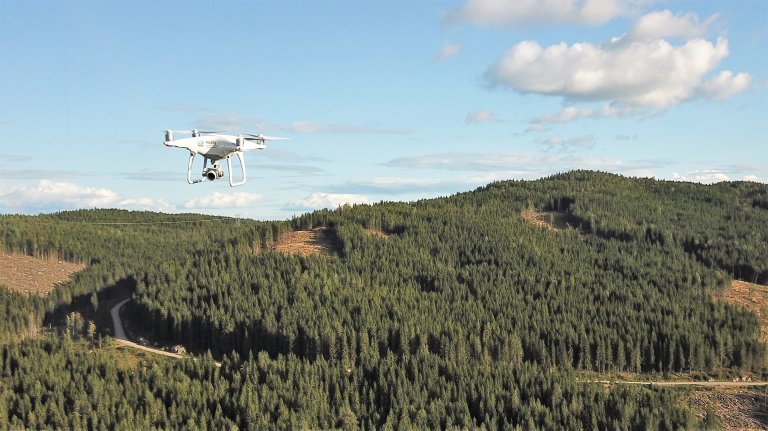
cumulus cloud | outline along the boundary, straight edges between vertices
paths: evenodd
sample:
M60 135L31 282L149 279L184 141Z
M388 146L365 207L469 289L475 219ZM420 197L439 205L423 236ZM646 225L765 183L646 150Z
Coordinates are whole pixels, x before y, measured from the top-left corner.
M465 119L467 123L473 124L488 123L499 123L504 121L500 119L493 113L489 110L479 110L481 111L470 112L467 114Z
M245 192L229 193L214 192L207 197L189 200L184 204L184 208L191 209L213 209L236 208L241 208L250 206L262 200L262 196L259 194Z
M722 100L727 99L745 90L749 85L752 77L746 73L739 73L734 75L731 71L723 71L715 77L705 82L699 88L701 94L705 97L717 100Z
M704 169L706 170L701 170L689 172L686 174L680 174L676 172L672 172L671 179L677 181L686 181L710 184L730 180L729 176L722 170L710 169Z
M662 10L648 13L638 18L632 26L628 34L629 40L650 40L679 37L687 39L691 39L703 36L707 31L710 25L717 19L717 15L713 15L701 22L696 14L690 13L674 15L670 10Z
M453 58L458 55L462 48L461 44L453 43L445 43L438 54L435 59L436 62L441 62L446 61Z
M747 175L744 175L742 178L743 181L749 181L763 183L768 183L768 177L759 177L756 175L751 174Z
M366 204L370 203L368 197L360 194L336 193L316 192L304 199L288 202L283 209L291 211L303 211L327 208L334 209L345 204Z
M528 26L540 24L558 24L571 23L587 25L594 25L604 23L625 12L628 3L617 0L468 0L465 4L447 13L444 18L445 23L468 22L477 26L492 27L507 27Z
M732 171L726 168L727 169L708 169L696 170L681 174L677 172L673 172L671 175L671 180L695 182L707 184L718 183L718 182L739 180L738 176L734 177L738 170ZM768 178L762 177L752 174L741 175L741 180L763 183L768 183Z
M121 196L113 191L105 188L91 187L85 187L70 183L62 182L55 182L43 179L34 185L13 185L0 192L0 204L25 212L34 212L29 210L48 211L88 208L118 208L169 211L175 209L172 205L162 199L142 198L133 198Z
M588 43L576 43L570 46L564 43L543 47L533 41L524 41L514 46L485 73L486 78L492 85L509 87L521 92L560 96L569 100L592 101L610 101L615 106L666 108L690 99L695 96L705 74L711 71L729 52L727 40L719 37L715 43L702 39L690 40L680 46L675 46L664 40L619 44L599 45ZM743 81L744 77L723 76L721 85L710 84L710 90L717 95L728 96L740 88L737 84Z

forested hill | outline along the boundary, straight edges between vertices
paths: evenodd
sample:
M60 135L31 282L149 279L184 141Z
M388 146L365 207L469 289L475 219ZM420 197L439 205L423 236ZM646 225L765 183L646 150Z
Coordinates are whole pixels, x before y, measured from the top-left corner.
M416 202L350 206L306 214L285 222L264 222L109 210L77 211L37 217L3 216L0 220L3 248L33 254L53 253L90 264L86 271L42 301L0 291L0 307L10 311L2 333L20 331L55 308L120 282L135 285L129 314L153 336L224 357L221 371L199 363L166 364L152 372L182 380L203 381L194 393L171 390L161 377L142 373L121 379L132 386L123 400L135 414L111 414L106 426L179 426L187 422L169 415L170 405L210 427L409 428L459 427L572 429L691 428L695 422L667 390L638 388L603 388L576 382L573 373L619 371L642 373L746 371L766 373L765 347L757 341L758 325L754 315L710 298L735 278L768 283L768 186L744 182L709 185L627 178L605 173L577 171L534 181L501 181L467 193ZM5 364L22 363L29 357L51 357L49 371L5 365L2 387L16 388L24 378L45 379L62 371L58 364L85 360L75 352L63 350L55 341L29 341L20 347L6 337L3 358ZM333 255L288 256L272 251L272 244L290 230L326 227L338 249ZM544 230L524 220L521 214L530 209L561 212L572 228ZM14 391L6 390L0 401L12 406L3 424L30 424L29 407ZM64 395L49 395L47 403L67 403ZM79 367L66 368L70 381L78 380ZM154 399L160 398L160 406L140 408ZM106 387L119 384L102 375ZM58 382L44 385L53 393Z

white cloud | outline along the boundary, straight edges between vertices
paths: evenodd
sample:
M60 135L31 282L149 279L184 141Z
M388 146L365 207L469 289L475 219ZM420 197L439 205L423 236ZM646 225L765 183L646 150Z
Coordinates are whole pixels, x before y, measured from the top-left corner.
M529 153L440 153L401 157L388 161L384 166L419 170L428 169L462 170L471 171L492 171L510 169L518 169L533 165L538 165L544 163L548 157Z
M700 38L691 40L680 46L674 46L664 40L598 45L587 43L576 43L570 46L562 43L544 48L534 41L524 41L514 46L493 66L487 70L485 76L494 85L507 86L521 92L560 96L570 100L609 101L615 106L666 108L693 99L704 75L709 72L729 53L727 39L718 38L716 44ZM740 88L733 83L734 79L722 81L731 82L730 89L735 90Z
M622 106L606 105L600 109L586 108L580 108L573 106L567 106L557 113L541 115L530 120L532 125L546 123L563 123L585 118L605 118L629 116L639 112L639 108Z
M503 27L529 26L541 24L556 24L571 23L587 25L594 25L604 23L625 12L627 2L616 0L468 0L464 5L447 13L444 19L446 23L468 22L478 26Z
M650 40L679 37L690 39L702 36L707 32L709 26L717 19L717 15L712 15L703 22L700 22L698 16L692 13L673 15L672 11L666 10L647 13L639 18L632 26L628 34L629 40Z
M734 75L731 71L722 71L718 76L709 80L704 82L700 87L700 93L705 97L717 100L722 100L727 99L745 90L749 85L752 77L746 73L739 73Z
M724 171L713 169L705 169L703 170L693 171L683 175L676 172L672 172L671 179L677 181L685 181L709 184L730 180L729 176Z
M539 133L547 131L551 129L551 127L543 125L543 124L536 122L531 124L530 125L526 131L527 132L535 132Z
M504 121L498 118L497 118L495 114L489 110L479 110L481 111L469 112L466 116L466 122L471 124L490 123L499 123Z
M13 185L0 193L0 204L26 212L35 212L28 210L49 211L88 208L118 208L169 211L174 209L173 205L161 199L143 198L130 198L121 196L109 189L93 187L83 187L76 184L46 180L41 180L35 185Z
M596 139L594 135L591 134L585 135L567 139L557 136L552 136L548 138L536 140L539 143L548 149L563 152L567 152L574 151L578 149L590 149L594 148Z
M485 185L491 182L512 177L531 177L527 171L518 171L506 170L497 172L493 171L476 173L468 175L452 175L448 178L420 178L386 177L350 181L335 187L344 190L377 195L406 195L411 197L425 194L429 195L453 193Z
M749 181L763 183L768 183L768 177L764 177L762 178L755 175L750 174L748 175L744 175L742 178L743 181Z
M384 166L418 170L431 169L439 169L453 171L495 172L539 172L544 173L580 169L601 170L619 172L627 172L648 169L655 169L670 164L668 160L658 159L649 159L626 161L615 159L567 154L513 153L470 153L456 152L452 153L429 154L396 158L387 162Z
M455 43L445 43L435 59L435 61L440 62L446 61L453 58L458 55L462 48L462 45Z
M246 132L269 131L277 130L282 131L287 129L283 126L278 124L268 122L254 116L236 112L227 114L209 114L198 117L193 123L198 129L207 130Z
M198 117L194 122L197 128L204 130L211 130L244 133L255 133L264 130L266 135L268 131L277 132L291 132L303 134L403 134L412 133L409 129L390 127L383 127L366 124L349 124L341 123L335 124L319 123L311 121L294 121L289 124L268 122L257 117L236 112L228 114L211 114Z
M407 190L415 188L429 188L442 183L441 179L426 178L416 179L412 178L392 177L380 177L367 180L355 181L354 184L368 186L372 188L379 188L391 190L394 189L403 190Z
M245 192L229 193L214 192L210 195L203 198L189 200L184 204L184 208L191 209L212 209L235 208L241 208L250 206L262 200L262 196L258 194Z
M291 210L300 211L327 208L334 209L345 204L365 204L370 203L366 195L357 194L316 192L304 199L288 202L284 208L286 210Z

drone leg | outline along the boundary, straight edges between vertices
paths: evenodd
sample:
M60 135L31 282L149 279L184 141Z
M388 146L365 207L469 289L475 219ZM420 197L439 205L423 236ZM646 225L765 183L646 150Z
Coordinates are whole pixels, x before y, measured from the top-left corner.
M235 187L244 184L246 181L246 171L244 159L242 152L239 151L235 153L239 158L242 171L242 180L238 182L233 182L233 172L232 167L231 156L227 158L229 177L230 186Z
M193 161L195 157L195 153L194 152L190 152L190 157L188 163L188 174L187 179L189 184L193 184L198 183L204 181L204 178L203 178L196 180L192 180L192 173L191 168L192 170Z

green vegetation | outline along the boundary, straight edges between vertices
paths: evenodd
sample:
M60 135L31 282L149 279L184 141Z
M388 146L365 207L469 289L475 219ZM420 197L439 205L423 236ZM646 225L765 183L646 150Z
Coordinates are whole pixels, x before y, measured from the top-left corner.
M258 222L108 210L76 211L36 217L0 216L1 246L33 255L55 254L91 264L71 282L41 300L0 290L0 310L4 310L2 359L0 428L24 426L135 428L196 426L202 428L432 428L467 427L541 429L676 429L697 426L672 390L642 387L610 388L576 381L581 372L714 372L725 369L766 373L765 347L757 341L759 329L754 315L710 298L735 278L768 283L768 187L751 183L694 184L625 178L608 174L578 171L529 182L498 182L469 193L411 203L385 203L309 213L287 222ZM224 358L220 370L206 353L200 361L143 360L137 369L114 369L108 349L89 354L85 343L65 336L15 342L16 335L47 322L63 322L70 308L79 306L87 322L118 285L135 290L127 313L150 335ZM269 250L288 230L327 226L340 247L335 256L285 256ZM546 231L524 221L519 214L528 208L564 211L573 229ZM389 238L369 234L369 228L385 231Z

